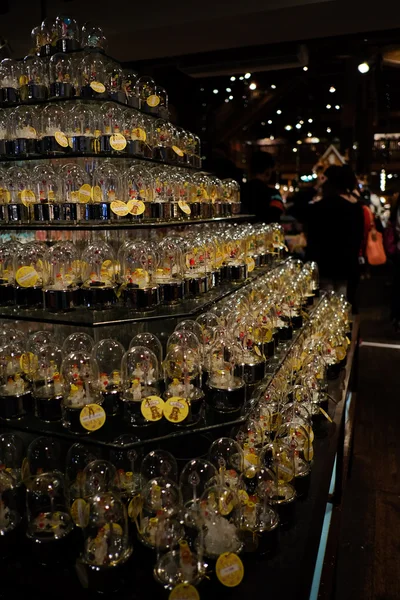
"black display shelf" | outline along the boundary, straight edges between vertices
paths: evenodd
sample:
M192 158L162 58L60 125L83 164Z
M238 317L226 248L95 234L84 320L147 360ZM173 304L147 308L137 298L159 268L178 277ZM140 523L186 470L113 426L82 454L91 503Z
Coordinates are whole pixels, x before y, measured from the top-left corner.
M135 222L123 221L95 222L59 223L55 222L43 223L0 223L0 231L16 230L21 232L26 231L70 231L74 230L85 231L100 231L115 230L138 229L166 228L218 222L228 222L251 221L256 217L254 215L242 214L222 217L214 217L199 219L182 218L181 220L165 221L153 221Z
M27 162L56 160L77 159L91 159L95 158L98 159L129 160L141 161L158 165L175 167L181 169L195 171L201 171L201 168L169 161L164 161L153 158L148 158L135 154L127 155L129 154L109 153L85 153L67 152L64 154L58 154L34 155L25 157L21 156L6 156L4 155L0 157L0 163L23 163Z
M162 320L170 318L181 319L193 317L207 310L214 304L282 264L282 260L277 260L272 265L253 271L246 280L240 283L225 283L199 297L185 300L174 306L161 305L152 312L136 312L124 307L118 307L105 310L93 310L85 308L77 308L68 312L54 313L44 309L24 309L17 307L0 307L0 319L7 319L21 321L90 327L97 327Z

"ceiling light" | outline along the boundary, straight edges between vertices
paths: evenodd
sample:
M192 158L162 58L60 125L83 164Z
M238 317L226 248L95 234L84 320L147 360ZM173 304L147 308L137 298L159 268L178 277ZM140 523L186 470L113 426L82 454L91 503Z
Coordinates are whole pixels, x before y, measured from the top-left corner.
M299 150L297 148L293 148L292 150L293 152L297 152Z
M271 87L271 89L276 89L276 85L274 84L272 84Z
M270 135L270 140L274 140L275 139L273 135Z
M271 124L274 122L272 120L268 120L268 124L272 125Z
M218 89L214 89L213 92L214 94L218 94L219 90Z
M236 80L236 77L235 76L231 76L230 78L230 82L231 80L232 82Z
M330 104L327 104L326 107L328 110L332 108Z
M302 143L302 140L297 140L296 144L297 143L299 145L303 144Z
M233 100L234 96L233 98L233 95L230 95L229 98L229 100Z
M336 92L336 88L333 86L332 85L329 89L330 94L331 93L335 93Z
M282 114L282 110L280 109L279 109L275 112L279 115Z
M296 129L301 129L302 125L299 123L298 123L295 125Z
M338 110L340 110L340 105L335 105L335 109Z
M308 120L308 123L312 123L313 121L312 117L311 119L310 117Z
M255 90L257 87L256 82L255 84L254 82L250 84L249 87L250 90Z
M231 92L231 88L227 87L226 90L226 92L229 92L227 93Z
M308 71L308 67L306 66L304 66L303 69L303 71Z
M365 74L370 70L370 67L368 63L367 62L363 62L358 65L358 69L360 73Z
M292 130L292 126L290 125L286 125L285 128L285 130L289 131Z
M245 79L249 79L251 77L251 73L246 73L244 76Z
M261 123L262 126L265 126L265 122L263 120Z
M308 132L307 135L307 137L312 137L312 133L310 132Z
M331 128L329 127L326 129L327 133L331 133Z

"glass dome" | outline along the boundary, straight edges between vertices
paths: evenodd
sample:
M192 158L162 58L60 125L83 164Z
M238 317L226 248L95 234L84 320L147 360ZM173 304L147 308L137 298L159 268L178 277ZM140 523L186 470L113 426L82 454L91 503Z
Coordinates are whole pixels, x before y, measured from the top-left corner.
M39 119L39 115L36 107L24 106L19 106L10 113L10 138L12 141L12 148L14 156L29 156L38 154L38 133L40 126Z
M154 158L158 160L176 162L177 157L176 153L172 150L174 135L174 128L172 124L162 119L159 119L154 123L153 138L154 147L153 148Z
M56 16L55 26L56 47L58 51L66 53L79 48L80 46L80 31L77 22L71 17L63 15Z
M44 258L44 277L43 281L44 299L44 305L48 310L57 311L65 311L73 308L79 303L78 294L78 287L80 275L76 268L78 257L78 251L72 242L65 241L56 243L48 249Z
M90 308L99 309L111 308L117 301L116 291L117 287L116 280L116 260L114 251L109 245L102 241L97 242L91 242L85 249L82 254L82 285L81 289L82 297L82 304Z
M27 488L27 535L28 539L37 544L41 544L60 541L72 532L74 525L68 509L65 497L65 486L63 476L57 472L46 472L32 477Z
M84 470L86 466L98 460L98 449L95 447L90 447L79 443L75 443L69 448L66 459L66 484L68 492L68 501L71 508L75 500L81 498L85 495L84 484Z
M140 99L140 107L144 110L148 112L154 107L151 106L157 102L157 97L155 97L155 83L153 79L147 76L143 76L138 78L135 85L136 96Z
M153 282L153 276L156 265L156 257L152 244L142 240L130 243L126 248L122 255L121 278L123 283L122 294L122 298L125 304L130 308L138 310L150 310L156 307L160 302L160 294L158 285Z
M44 162L34 167L31 179L33 190L38 203L42 204L53 203L59 201L61 192L60 187L59 178L54 169L50 164L46 164ZM37 207L34 207L34 216L39 220L41 220L41 213L37 212Z
M65 110L61 104L48 104L42 109L40 117L40 130L41 134L40 147L41 153L54 154L65 154L66 150L69 149L68 139L65 134L66 128Z
M27 55L20 64L21 65L20 86L20 99L25 102L31 100L44 100L47 98L48 90L48 78L46 65L40 57L33 55Z
M63 425L73 433L87 433L88 431L82 424L80 419L82 410L86 405L101 404L102 400L99 390L99 375L97 363L91 358L90 354L78 351L68 354L63 360L61 368L61 373L63 385L62 420Z
M98 131L99 153L110 153L123 151L126 147L126 140L123 134L125 130L125 113L122 108L117 104L108 102L101 105L98 115L98 122L96 128ZM119 194L118 198L122 198Z
M162 404L158 398L159 369L158 361L154 353L146 347L134 346L123 356L121 367L123 394L122 399L124 403L124 418L131 425L137 427L147 425L162 418ZM149 411L143 410L142 401L148 399L148 405ZM153 396L157 398L157 403L153 406L151 402Z
M17 306L24 307L43 307L43 302L42 292L44 261L46 247L40 243L36 242L30 242L21 246L18 250L14 258L15 299Z
M213 464L204 459L200 458L198 459L194 459L187 463L180 473L179 484L185 507L195 505L197 510L199 506L199 501L206 488L210 486L211 482L215 482L219 473ZM191 510L192 514L194 512L192 508Z
M21 471L23 460L25 456L25 448L23 440L17 434L0 434L0 472L6 471L13 479L16 486L20 485L22 480L22 475Z
M54 344L46 344L37 350L35 354L35 368L33 376L33 394L35 402L37 417L43 421L47 422L56 421L61 419L61 405L63 390L61 375L62 352L60 347Z
M91 200L91 193L90 178L84 169L76 164L68 163L61 168L59 178L60 184L61 196L65 203L70 203L74 204L79 203L86 202Z
M91 353L94 345L94 339L86 333L79 332L71 334L65 339L62 347L63 355L65 356L73 352L80 352Z
M128 105L133 106L136 108L139 108L139 101L136 90L136 84L138 76L137 73L129 69L123 69L123 78L122 87L125 92L127 100Z
M20 63L10 58L4 58L0 64L0 96L2 104L15 104L19 99L19 93L18 93L20 73Z
M94 152L95 118L95 113L90 105L80 103L76 103L74 106L70 107L66 111L66 123L65 128L68 135L70 148L73 152L82 153L90 153Z
M103 400L103 407L108 417L116 415L119 409L119 404L121 388L122 384L121 379L121 363L125 350L121 343L113 339L107 338L96 343L92 350L92 355L98 364L100 377L99 384Z
M158 244L157 251L157 267L154 273L154 281L160 285L161 295L164 303L169 304L175 304L184 298L183 269L183 256L179 245L179 241L170 238L166 238Z
M106 52L108 43L106 37L104 36L103 29L89 22L87 22L82 26L81 35L81 41L82 47L89 48L95 48Z
M142 481L142 486L149 481L156 478L163 478L177 483L178 477L178 466L175 458L169 451L161 450L154 450L148 453L143 459L140 472Z
M203 522L203 530L196 541L199 547L203 545L205 555L210 558L216 558L221 554L225 552L231 552L240 553L242 546L234 520L235 513L241 504L238 496L233 489L222 485L208 487L204 492L200 500L201 513Z
M88 517L84 529L85 542L81 561L86 564L93 566L98 570L119 566L127 561L133 551L129 540L126 510L118 495L109 492L96 494L88 499Z
M121 177L121 173L115 165L110 161L103 161L95 168L93 175L93 196L97 202L114 202L119 200L121 201L123 197L123 186Z
M224 437L215 441L211 446L209 452L209 460L218 470L221 482L226 486L233 489L237 489L239 485L239 477L244 467L244 458L243 451L238 442L233 439Z
M107 94L109 79L108 73L104 57L100 52L89 52L83 59L78 68L81 75L81 97L86 98L94 98L98 97L102 98L106 98Z
M140 464L142 456L142 448L131 446L139 441L136 436L128 434L123 434L113 441L114 446L119 446L119 449L113 449L110 453L110 459L117 471L117 481L116 486L121 497L125 502L136 495L141 490Z
M86 499L97 494L102 493L111 492L115 490L117 475L116 469L113 464L106 460L96 459L86 465L84 468L82 476L82 483L83 497Z
M209 389L207 400L217 411L225 412L240 411L245 401L245 384L243 379L237 375L238 370L237 366L242 362L242 348L236 343L231 341L226 330L222 330L216 337L215 341L211 346L208 353L208 367L209 369L207 385Z
M14 277L13 264L14 256L19 250L20 243L16 241L10 241L0 245L0 305L4 306L9 305L13 305L15 300L14 295Z
M163 356L163 350L162 345L159 339L153 334L148 332L144 332L138 334L132 338L129 346L129 350L135 346L142 346L146 347L154 353L160 366L162 364Z
M30 389L30 382L29 378L32 368L31 360L30 356L24 353L24 345L12 343L12 344L3 346L0 350L0 416L5 420L22 417L27 412L32 413L32 399Z
M34 476L49 472L57 471L61 470L61 451L60 446L56 440L46 437L38 437L29 445L27 454L28 468L30 475Z
M50 58L49 67L49 98L70 98L75 96L75 88L74 90L75 76L73 69L75 63L68 54L62 53L57 53Z

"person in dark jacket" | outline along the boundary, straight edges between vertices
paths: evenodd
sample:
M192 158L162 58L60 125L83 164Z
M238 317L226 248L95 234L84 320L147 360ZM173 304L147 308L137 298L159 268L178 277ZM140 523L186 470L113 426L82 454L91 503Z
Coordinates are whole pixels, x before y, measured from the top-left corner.
M364 221L362 205L359 199L357 180L353 171L347 166L331 166L325 172L326 180L322 187L322 198L310 204L307 253L309 259L317 262L319 269L322 288L346 294L348 299L353 305L354 311L355 296L359 278L359 255L364 233Z
M256 215L256 221L267 223L279 222L284 210L283 200L279 192L271 182L275 163L274 159L269 153L261 151L257 151L253 153L251 160L251 178L246 187L243 212Z

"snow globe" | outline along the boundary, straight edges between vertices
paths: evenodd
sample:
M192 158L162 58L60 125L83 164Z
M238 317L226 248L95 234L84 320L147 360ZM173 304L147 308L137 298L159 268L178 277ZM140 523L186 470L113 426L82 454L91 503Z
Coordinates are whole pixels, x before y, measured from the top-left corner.
M160 293L159 286L154 281L154 271L156 267L156 257L151 245L146 241L139 241L130 243L123 253L121 269L122 271L122 281L121 296L124 303L127 307L136 310L148 311L156 308L160 302Z
M121 388L121 361L125 351L123 346L117 341L113 339L103 339L95 344L92 350L92 355L98 365L100 378L99 382L100 390L103 400L102 405L108 418L114 416L118 413L120 400Z
M96 139L96 144L98 144L98 152L108 154L120 154L126 149L126 140L123 134L125 129L124 116L124 112L119 105L111 102L106 102L101 107L98 114L98 136Z
M173 144L174 128L172 124L162 119L158 119L154 124L153 137L153 158L162 162L177 162L177 156L172 148Z
M58 204L53 204L52 207L54 211L53 219L62 221L73 222L82 218L81 212L85 215L86 206L86 202L90 201L91 193L90 178L83 168L74 164L68 163L63 165L59 173L60 189L62 201ZM58 209L58 214L54 213Z
M201 388L201 381L200 346L195 349L183 343L182 344L172 345L168 351L164 363L165 382L166 390L163 396L166 402L164 410L164 414L168 421L176 425L182 425L187 426L196 424L202 418L203 414L204 393ZM179 340L181 332L175 332Z
M33 555L40 564L46 565L56 562L62 558L63 562L73 557L75 542L73 534L74 524L70 515L65 497L65 484L62 474L57 472L44 472L32 476L27 483L27 536Z
M61 405L63 394L63 387L60 373L62 360L62 352L60 347L54 344L45 344L35 352L35 369L32 388L36 411L36 416L41 420L45 422L57 421L61 419Z
M15 304L14 289L14 281L13 264L14 256L18 250L20 245L18 241L10 241L0 245L0 306L11 306Z
M136 92L136 84L138 77L137 73L129 69L124 69L123 72L122 88L125 92L127 104L135 108L139 108L139 99Z
M44 277L43 281L44 307L49 310L57 312L70 310L79 304L79 296L78 279L80 275L76 270L76 266L78 258L78 251L72 242L66 241L56 243L47 250L44 259Z
M10 58L4 58L0 64L0 101L3 106L15 104L19 101L19 91L20 63Z
M165 238L159 244L157 250L157 267L154 273L154 281L159 284L162 301L166 304L175 304L183 300L184 296L183 271L183 259L178 240L171 238Z
M98 449L93 447L86 446L80 443L74 443L69 449L66 458L66 477L67 497L74 521L78 521L77 517L72 508L76 500L82 499L85 495L84 484L86 480L86 475L84 478L84 469L90 464L98 460ZM75 507L80 505L75 503ZM80 524L79 522L75 524Z
M157 108L160 103L160 99L155 92L155 82L151 77L143 76L138 78L135 85L135 94L139 100L140 104L139 108L144 112L155 115L159 114Z
M143 502L143 506L138 516L138 536L140 541L149 549L156 550L159 558L160 553L171 549L178 544L180 540L184 538L184 530L179 521L179 514L182 508L182 497L178 486L173 482L162 477L152 478L142 489L141 495Z
M82 304L89 308L100 310L110 308L117 302L116 266L115 254L111 246L101 241L96 242L91 242L82 253L82 283L81 290Z
M200 499L206 488L217 481L218 472L215 466L205 459L194 459L187 463L182 470L179 480L179 484L183 499L184 513L184 522L186 530L191 537L195 537L198 533L199 528L201 527L200 508Z
M21 73L19 79L20 84L19 95L22 102L42 100L46 100L48 91L47 66L41 58L34 55L27 55L20 64L21 66Z
M80 49L80 32L76 20L68 16L60 15L56 17L55 24L55 31L56 47L58 52L66 53Z
M81 435L86 434L97 429L103 425L105 420L105 415L104 410L100 406L102 399L99 388L99 375L97 363L91 358L90 354L80 351L69 353L63 360L61 370L61 375L63 383L62 421L62 425L72 433ZM84 410L87 405L88 409Z
M296 492L291 482L294 480L295 473L294 458L294 450L280 439L265 446L260 456L260 463L263 467L257 472L258 488L258 493L261 498L268 497L268 502L278 513L282 524L287 525L292 521L293 517L296 496Z
M230 340L226 330L221 330L209 351L208 373L206 401L211 408L224 419L228 418L232 419L239 415L246 399L246 388L244 380L237 375L238 371L238 366L242 361L242 357L243 353L241 347L236 343Z
M228 215L239 215L241 206L240 193L240 186L236 180L230 179L223 179L222 182L223 193L223 197L227 205L227 209Z
M14 419L19 419L27 413L32 414L32 400L29 377L33 368L30 355L26 354L24 346L18 343L13 343L2 347L0 351L0 375L1 379L0 392L0 418L7 420Z
M12 155L23 158L31 156L37 156L39 152L38 144L39 130L39 124L38 113L35 106L19 106L10 113L10 143L9 145Z
M90 154L94 152L94 148L95 114L90 105L78 102L68 110L66 121L66 130L70 147L73 152L81 154Z
M33 220L39 222L58 221L62 215L62 208L63 204L60 200L61 191L59 183L59 177L52 166L43 162L33 168L32 179L32 186L34 195L31 199L31 192L25 192L28 202L33 202Z
M81 76L81 82L80 97L87 99L108 99L108 92L109 74L105 62L104 56L99 51L91 51L83 58L77 69Z
M70 150L68 139L65 133L66 129L65 109L59 104L47 104L40 113L40 133L41 135L39 145L40 153L52 156L62 156L69 152Z
M84 352L90 354L94 345L94 341L92 337L85 333L79 332L81 333L74 333L69 335L64 341L62 348L63 355L65 356L73 352Z
M21 545L19 537L19 526L21 523L21 513L20 515L17 499L17 482L11 474L4 469L0 470L0 557L4 558L19 550Z
M184 241L183 247L185 271L184 275L185 285L185 295L190 296L199 296L209 290L209 279L207 271L207 250L202 240L198 238L189 238Z
M128 352L124 354L121 365L122 387L122 398L124 417L125 421L134 427L144 427L152 425L163 417L163 403L159 396L159 391L157 386L159 379L159 367L157 359L154 353L146 347L138 346L132 346Z
M164 478L176 482L178 481L178 468L176 459L170 452L161 449L157 450L154 450L148 453L143 459L140 471L142 486L149 481L155 478Z
M73 67L74 63L70 55L62 53L57 53L50 58L49 65L49 98L71 98L75 96L75 90L74 85L75 77L73 71Z
M128 205L131 200L130 218L137 222L150 219L155 219L158 215L156 210L157 206L152 201L154 181L150 170L139 165L133 165L124 175L125 184L127 188Z
M34 308L43 306L43 275L44 259L46 248L43 244L36 242L29 242L20 246L14 258L14 273L15 299L16 305L22 308Z
M133 446L139 441L136 436L128 434L124 434L113 440L113 448L110 453L110 460L115 467L117 472L116 488L125 504L128 505L131 499L140 492L141 486L141 481L139 465L141 458L141 448Z

